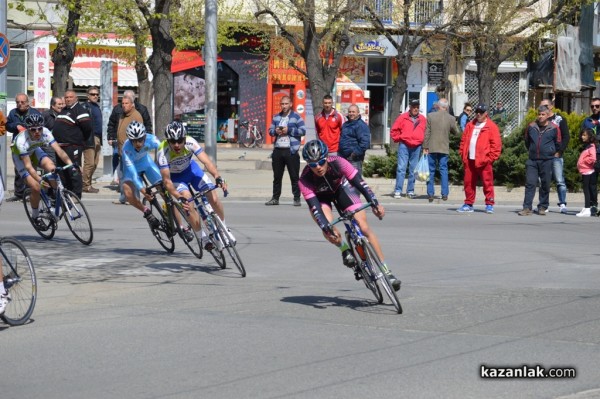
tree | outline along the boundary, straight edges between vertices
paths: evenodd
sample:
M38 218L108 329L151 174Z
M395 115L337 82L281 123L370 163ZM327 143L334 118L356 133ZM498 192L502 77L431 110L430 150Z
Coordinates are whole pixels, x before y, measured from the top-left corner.
M528 49L536 47L540 37L560 24L572 19L586 0L558 0L551 2L543 0L465 0L463 4L467 11L466 17L462 22L463 27L462 31L469 39L475 51L475 61L477 65L477 72L479 99L480 103L491 104L492 91L498 68L502 62L509 60L516 56L524 56Z
M259 10L254 14L256 18L267 16L273 20L277 27L281 36L290 42L294 50L305 62L306 71L299 67L292 57L288 58L291 66L307 76L313 99L322 99L324 95L331 93L336 79L338 70L346 48L349 44L349 29L352 22L355 18L356 2L351 0L328 1L325 7L317 7L314 0L290 0L286 2L269 0L259 4ZM321 112L322 107L320 101L313 101L314 114Z
M68 11L66 24L58 29L57 37L58 43L52 54L52 62L54 63L53 80L54 78L53 91L55 96L63 96L68 87L68 81L71 65L74 59L79 28L82 6L82 0L65 1L63 4Z

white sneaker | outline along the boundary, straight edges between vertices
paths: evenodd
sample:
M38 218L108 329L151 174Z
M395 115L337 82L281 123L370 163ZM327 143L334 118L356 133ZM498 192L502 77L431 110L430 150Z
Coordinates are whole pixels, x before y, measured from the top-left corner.
M11 300L10 294L7 291L5 294L1 294L0 297L0 315L4 314L6 307Z
M591 212L590 208L584 208L577 214L575 215L578 217L589 217L591 216Z
M568 212L567 208L565 204L560 204L559 209L560 207L560 213L565 214L569 213Z
M393 197L396 199L400 199L401 197L401 192L394 192Z

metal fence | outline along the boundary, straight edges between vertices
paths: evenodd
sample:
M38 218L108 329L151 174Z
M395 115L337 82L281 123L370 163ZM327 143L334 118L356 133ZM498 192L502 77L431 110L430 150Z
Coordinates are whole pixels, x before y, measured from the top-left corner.
M411 24L418 25L424 24L427 25L438 25L442 23L443 19L443 0L418 0L411 3L410 15ZM401 6L397 5L396 1L390 0L370 0L371 7L385 24L389 24L393 23L402 24Z

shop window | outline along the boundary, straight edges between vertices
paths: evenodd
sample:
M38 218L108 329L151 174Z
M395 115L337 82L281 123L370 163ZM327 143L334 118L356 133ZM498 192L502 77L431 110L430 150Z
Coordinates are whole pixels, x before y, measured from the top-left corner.
M367 76L367 80L368 84L386 84L386 58L368 58Z

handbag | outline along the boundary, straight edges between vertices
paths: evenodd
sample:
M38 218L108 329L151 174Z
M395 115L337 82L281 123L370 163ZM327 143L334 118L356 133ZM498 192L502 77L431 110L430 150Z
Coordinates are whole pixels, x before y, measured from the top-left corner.
M416 180L423 182L427 182L429 180L430 174L428 158L427 154L423 154L420 158L418 163L414 171L414 173Z

